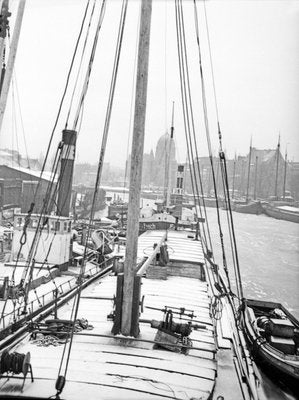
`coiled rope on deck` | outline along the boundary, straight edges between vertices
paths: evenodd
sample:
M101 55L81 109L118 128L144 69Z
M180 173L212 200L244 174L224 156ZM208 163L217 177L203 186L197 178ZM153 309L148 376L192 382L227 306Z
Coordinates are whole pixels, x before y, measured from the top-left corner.
M6 350L1 354L0 361L0 374L9 373L17 374L24 373L24 375L26 371L24 370L25 358L28 359L28 354L29 354L30 357L30 353L26 354L14 352L15 353L10 353Z

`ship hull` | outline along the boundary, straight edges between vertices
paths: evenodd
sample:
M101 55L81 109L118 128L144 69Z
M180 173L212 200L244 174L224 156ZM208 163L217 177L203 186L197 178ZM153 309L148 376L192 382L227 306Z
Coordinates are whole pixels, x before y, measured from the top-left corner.
M246 204L234 204L234 206L233 210L239 213L254 214L258 215L262 213L263 211L261 204L258 200L257 202L250 202Z
M295 209L294 211L281 208L269 204L265 204L262 206L265 214L273 218L275 218L280 220L291 221L289 222L299 223L299 211Z
M259 330L257 323L257 318L263 316L270 316L273 310L282 310L287 319L298 329L299 323L280 303L268 302L256 300L247 300L247 305L244 312L243 319L243 325L246 338L252 355L254 359L272 379L277 380L291 389L298 394L299 376L299 357L294 349L294 354L288 354L290 351L275 347L271 340L273 337L269 331L264 334L263 330Z

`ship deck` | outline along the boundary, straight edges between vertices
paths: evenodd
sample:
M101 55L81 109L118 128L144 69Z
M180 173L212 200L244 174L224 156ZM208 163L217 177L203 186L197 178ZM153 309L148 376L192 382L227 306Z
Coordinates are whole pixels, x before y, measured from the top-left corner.
M142 293L145 297L144 302L144 311L140 318L140 334L137 339L120 335L115 336L111 333L113 322L107 318L113 308L113 297L116 291L116 276L110 275L95 282L82 291L79 309L78 318L85 318L94 328L75 333L73 341L64 390L61 395L62 399L81 399L85 397L89 399L158 399L162 398L191 399L209 399L214 389L217 372L216 348L214 326L209 310L210 304L208 283L195 278L176 276L169 276L166 280L142 278ZM23 353L30 352L34 383L28 375L21 393L22 380L14 377L8 380L2 378L0 382L0 396L16 396L20 395L47 398L56 394L55 385L62 357L64 345L41 346L38 340L32 341L28 334L12 351ZM166 306L173 309L183 307L194 312L192 323L200 326L189 335L192 345L187 355L157 347L155 343L156 330L149 325L151 320L163 320L162 310ZM173 251L170 255L172 260L194 262L196 257L201 264L201 243L175 232L168 242ZM139 254L143 253L143 249L153 245L153 240L161 237L154 234L141 236L139 244ZM70 301L57 312L60 319L70 319L73 305ZM174 317L175 322L186 322L183 315L182 321ZM180 235L182 245L178 245Z

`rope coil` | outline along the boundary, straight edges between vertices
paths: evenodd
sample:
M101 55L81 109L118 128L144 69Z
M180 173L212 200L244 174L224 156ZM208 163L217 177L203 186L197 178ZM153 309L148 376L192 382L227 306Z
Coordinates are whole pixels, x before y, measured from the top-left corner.
M28 367L30 360L30 353L28 352L27 354L19 353L15 352L10 354L6 349L1 355L0 362L0 369L1 375L5 373L9 373L18 374L23 373L26 377L26 375L28 371Z

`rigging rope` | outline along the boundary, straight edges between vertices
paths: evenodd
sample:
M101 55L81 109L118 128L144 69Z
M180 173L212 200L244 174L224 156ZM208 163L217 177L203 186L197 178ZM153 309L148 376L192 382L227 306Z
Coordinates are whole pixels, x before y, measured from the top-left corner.
M21 109L19 94L16 76L16 72L15 67L13 67L12 82L12 96L13 116L12 121L14 121L16 130L17 147L18 153L19 151L17 132L16 115L15 97L15 93L16 93L17 101L19 112L21 124L24 143L27 161L30 170L30 165L27 146L25 134L24 126ZM11 44L10 30L8 26L7 32L8 44L10 48ZM3 55L3 61L4 71L5 69L5 48L4 46ZM1 84L0 89L2 89L2 84L3 82L1 80ZM32 183L32 178L30 175L30 179ZM1 78L2 80L2 75ZM20 168L20 163L19 166Z
M27 214L27 219L30 219L35 204L36 198L42 179L41 179L43 174L49 153L53 137L60 115L62 107L66 94L68 87L71 74L76 56L83 29L85 22L86 17L89 6L90 0L88 0L85 9L84 15L82 20L79 34L76 43L68 73L66 82L63 94L60 103L58 111L52 132L50 138L49 144L47 150L46 157L45 157L40 175L39 181L34 194L33 201ZM52 168L52 177L48 185L45 198L45 201L40 212L37 229L30 249L29 256L29 261L27 267L24 271L26 275L27 273L35 246L37 247L41 221L42 219L42 214L46 214L49 210L49 202L52 197L51 194L53 188L55 176L58 168L59 162L57 159L57 154L59 150L57 150ZM15 266L12 277L14 282L14 277L15 269L19 260L22 248L26 241L26 231L28 224L24 226L24 227L22 236L23 240L20 244L20 249L19 249ZM57 188L59 184L59 180L57 186Z
M20 241L20 246L12 276L12 283L14 286L14 279L16 267L23 247L26 242L27 238L26 232L35 203L37 194L42 180L41 180L48 157L53 137L59 118L68 87L70 78L82 33L90 0L88 0L82 22L80 30L73 55L66 82L59 108L51 135L45 159L44 160L38 184L35 191L31 205L26 217L22 235ZM30 263L37 251L38 244L41 234L42 229L40 226L42 218L42 215L47 213L49 209L49 202L52 197L51 193L54 183L54 181L59 164L59 160L57 160L57 152L52 169L52 178L48 186L45 198L46 200L43 205L41 210L37 228L30 249L27 261L27 265L24 269L21 281L22 286L25 282L25 278L29 271L29 276L32 275L33 266L30 267ZM59 180L58 180L56 188L58 188ZM29 285L27 285L28 289Z
M89 223L87 233L87 239L90 235L91 228L94 217L94 212L95 206L100 184L104 162L104 158L106 149L107 142L113 103L114 97L115 88L119 64L120 55L122 43L127 10L128 0L123 0L118 35L113 68L111 81L108 102L106 112L105 122L104 127L101 146L95 185L95 189L93 195L92 204L90 214ZM87 241L86 241L83 258L82 269L81 273L84 274L85 264L85 259L87 248Z
M183 40L185 57L186 57L186 70L187 76L188 94L190 106L190 113L192 125L193 140L194 144L195 152L196 157L195 158L200 188L202 196L202 202L205 215L210 249L213 252L212 242L211 239L208 219L207 216L205 204L203 187L201 174L199 162L198 147L196 138L195 129L193 110L191 96L191 90L190 85L189 72L187 56L186 42L185 35L184 20L182 2L180 2L182 25ZM203 231L205 243L207 243L207 237L206 239L205 228L203 224ZM201 218L203 218L201 207L199 209ZM196 170L195 172L195 178L196 176ZM199 204L200 206L200 201Z
M102 171L104 158L108 135L113 102L118 70L122 43L127 10L128 0L123 0L119 25L118 35L111 81L105 121L102 140L95 187L90 214L87 236L87 239L90 235L91 227L94 216L94 211L96 199L98 192ZM64 374L62 376L61 374L67 343L65 343L63 354L61 358L60 366L56 383L57 397L61 394L64 386L68 368L72 346L74 333L75 324L73 323L68 350L65 362ZM85 261L87 250L87 240L84 249L83 260L80 273L79 286L78 293L74 302L73 312L74 314L73 318L76 320L78 312L82 287L82 280L85 269ZM92 62L96 51L97 38L99 30L97 30L92 51ZM101 26L104 14L101 13L99 21L99 26ZM83 104L85 94L82 93L81 104ZM102 12L104 12L105 1L103 0L102 7ZM89 77L91 70L90 68L88 76L86 89L87 89ZM74 124L76 126L76 119Z
M60 162L62 145L59 145L52 168L52 177L47 188L45 198L39 217L36 231L30 247L28 258L23 272L20 286L23 288L24 302L24 313L26 313L30 282L32 278L38 246L45 223L41 222L45 220L44 216L48 213L55 203L54 196L56 195L59 185L61 176L63 175L63 171L62 171L55 186L54 184L55 178ZM14 278L17 264L21 254L22 248L26 242L27 234L27 228L30 222L30 218L33 211L34 205L41 181L41 178L44 171L50 148L52 140L58 121L62 107L69 83L70 77L84 25L90 0L88 0L76 44L68 74L66 84L60 104L59 109L52 132L46 155L40 176L39 182L35 191L33 201L25 219L25 222L20 242L20 248L18 252L17 258L13 272L11 281L14 286ZM100 20L102 23L104 12L104 6L105 2L103 0ZM78 118L82 114L83 108L83 101L81 101L81 106L78 114ZM45 260L46 261L54 239L54 235L50 244ZM68 154L71 148L67 148L67 156ZM82 51L84 52L87 38ZM90 28L88 26L87 36ZM87 90L87 87L85 87L85 94ZM90 64L88 69L91 70ZM82 119L81 117L80 124ZM58 219L59 222L60 217Z
M195 168L194 155L193 148L195 148L196 154L196 159L198 160L197 144L195 132L195 128L192 104L188 62L185 35L184 20L182 3L178 0L176 2L176 20L177 42L179 62L179 66L181 89L182 104L183 108L184 123L188 157L190 168L190 174L197 220L198 220L198 211L202 220L203 218L202 210L200 204L200 200L199 189L197 181L197 175L198 175L203 198L201 174L198 163L197 165L197 172ZM203 235L203 243L208 250L208 244L204 225L202 223ZM209 234L210 249L211 245L210 235ZM198 207L196 206L198 201Z
M215 108L216 112L217 120L218 133L219 147L219 154L220 162L223 166L224 181L225 185L223 188L224 192L226 192L228 208L229 222L232 237L231 246L234 253L234 257L236 265L235 271L236 273L236 282L238 287L238 291L243 302L243 291L240 270L238 254L236 242L234 224L232 214L230 199L229 187L227 171L225 154L222 147L222 134L220 126L219 118L218 105L216 93L216 89L213 65L212 60L211 46L210 39L208 22L205 3L204 1L205 20L208 42L209 54L212 76L213 87ZM198 32L198 22L197 13L196 0L193 0L195 13L197 34L198 38L198 45L200 68L202 80L203 82L203 77L201 59L201 55ZM223 236L221 228L217 197L216 196L217 212L217 216L219 223L219 229L222 246L223 244ZM205 90L202 84L202 92L204 100L205 114L207 111L205 96ZM228 278L228 272L225 257L223 254L223 260L225 260L224 268ZM210 145L209 132L207 129L207 138L209 145L209 152L210 150ZM213 173L213 162L212 157L210 152L211 165ZM215 191L215 197L216 195L216 190L214 172L213 176ZM206 117L205 119L208 128L208 121ZM223 249L224 252L224 246ZM228 282L229 285L229 279Z
M209 128L208 114L206 98L205 84L202 65L202 60L200 43L198 21L198 17L196 4L196 0L193 0L194 4L194 13L195 21L196 37L198 50L199 64L201 84L201 89L203 109L205 128L210 162L215 196L217 215L217 219L220 239L222 252L222 257L223 267L227 277L227 281L229 290L230 290L230 281L228 275L228 271L225 251L223 235L220 216L217 185L215 174L214 164L213 159ZM221 135L219 135L220 146L222 146L221 141ZM218 133L220 130L220 125L218 121Z
M17 101L20 118L21 125L23 138L26 156L28 167L30 169L31 169L29 155L27 146L26 137L23 119L21 108L20 96L19 93L17 79L15 69L14 70L14 74L13 76L15 84ZM32 183L32 178L30 175L30 179Z
M243 296L244 298L242 284L240 271L238 254L236 241L235 232L230 199L229 188L227 169L226 161L224 152L222 152L221 155L223 162L224 172L225 186L227 190L228 214L229 212L231 230L232 238L232 244L234 252L236 265L236 277L238 288L239 293L242 301L243 301Z
M230 221L228 213L229 206L228 203L228 199L226 191L224 190L225 209L226 209L227 222L229 234L230 242L232 244L233 239L232 236L232 231L230 223ZM233 251L233 247L231 244L232 261L233 263L234 273L236 277L237 275L237 269L236 265L235 252ZM225 173L223 164L221 162L221 172L223 188L225 187ZM240 298L239 285L237 284L236 286L238 298Z
M63 174L63 170L59 177L53 193L54 181L60 162L62 146L57 150L61 152L58 159L56 154L52 169L52 179L49 184L47 190L44 203L41 210L37 228L29 253L27 265L23 273L22 284L24 284L26 275L28 276L28 270L31 271L30 263L37 251L37 247L40 239L42 230L41 225L42 215L48 213L53 204L55 195L58 189L60 183L60 179ZM49 152L52 140L58 121L63 103L67 90L75 58L82 33L90 1L88 0L76 44L64 91L61 101L49 144L40 177L41 178ZM83 102L88 86L88 82L94 57L97 39L95 39L89 63L87 77L88 77L87 81L85 81L83 90L81 95L80 106L77 112L76 119L74 125L76 127L83 108ZM96 35L95 37L97 38L103 20L105 8L105 1L103 1L98 25ZM40 185L41 179L40 179L36 189L33 202L33 206L30 208L34 207L34 202ZM18 254L16 266L20 255L22 246L26 243L21 243L21 247ZM85 50L86 40L83 49L83 53ZM67 148L67 155L71 149ZM87 35L88 37L89 29L88 27ZM26 226L23 232L26 232ZM49 200L52 199L52 204ZM32 275L30 271L29 276ZM93 14L93 9L91 14ZM31 216L32 210L30 214Z
M33 201L34 203L38 192L43 172L44 172L45 168L48 158L53 138L58 122L67 91L69 84L70 79L73 68L74 63L77 53L78 48L81 38L82 33L86 18L88 9L89 7L90 0L88 0L86 5L85 10L81 24L80 30L76 41L75 48L73 54L66 81L64 89L60 103L52 131L50 136L50 140L48 145L45 158L42 167L38 184L35 193Z
M72 129L76 130L78 123L78 122L83 106L86 95L88 89L90 77L92 69L96 51L98 39L105 13L106 4L106 0L102 0L102 4L98 21L95 34L91 52L87 69L85 77L85 80L82 89L78 107L75 116Z
M96 0L94 0L93 6L91 11L88 25L82 50L81 55L80 61L75 81L71 97L69 108L67 115L65 126L65 129L67 129L69 119L71 111L75 93L77 86L82 65L87 44L90 31L90 29L94 13L96 2Z

